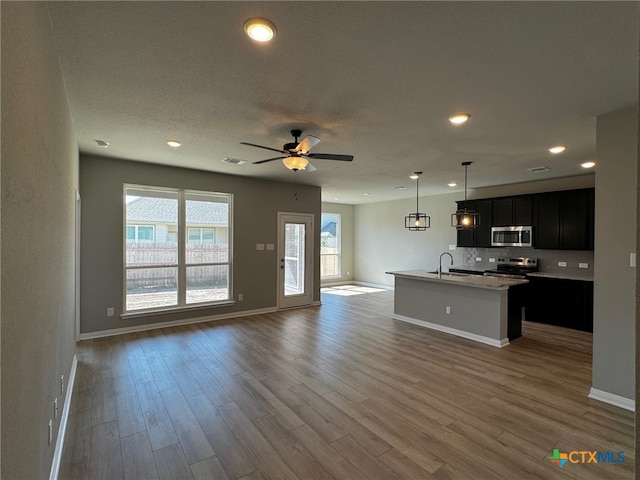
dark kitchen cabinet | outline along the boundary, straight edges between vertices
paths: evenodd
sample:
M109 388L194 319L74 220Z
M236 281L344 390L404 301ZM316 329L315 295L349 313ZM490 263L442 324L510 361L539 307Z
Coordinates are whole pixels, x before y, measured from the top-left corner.
M552 192L535 195L533 211L534 222L535 248L544 249L592 250L594 233L594 189L579 189L566 191Z
M514 225L521 226L528 226L532 225L533 205L533 195L524 195L522 196L513 197L513 217Z
M483 199L481 200L475 200L475 207L476 211L480 216L480 224L475 230L474 246L479 247L491 247L491 233L493 204L491 199Z
M480 216L480 225L475 228L457 230L457 247L491 247L491 241L492 204L492 199L483 199L481 200L473 200L465 202L467 210L475 210ZM462 210L465 205L464 201L457 202L457 209Z
M588 332L593 332L593 281L584 281L542 277L528 277L529 282L527 300L525 306L525 320L530 321L560 326Z
M475 229L461 229L457 231L457 247L471 247L475 246ZM465 207L469 210L475 210L475 201L457 201L457 210L463 210Z
M533 197L530 195L524 195L520 196L496 198L492 200L493 210L493 226L527 226L532 225L532 213Z

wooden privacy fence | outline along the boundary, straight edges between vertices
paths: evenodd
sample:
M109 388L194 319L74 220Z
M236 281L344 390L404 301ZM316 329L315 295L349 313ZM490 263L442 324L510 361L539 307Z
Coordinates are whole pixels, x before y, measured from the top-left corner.
M341 272L339 270L338 259L338 249L335 247L329 247L321 246L320 269L321 275L337 275Z
M178 264L178 252L176 243L131 242L126 244L126 266L135 268L127 268L126 292L142 292L150 290L175 289L177 285L178 267L162 266ZM197 265L201 264L222 263L228 262L228 244L186 244L186 264L197 264L187 267L186 287L228 287L228 265Z

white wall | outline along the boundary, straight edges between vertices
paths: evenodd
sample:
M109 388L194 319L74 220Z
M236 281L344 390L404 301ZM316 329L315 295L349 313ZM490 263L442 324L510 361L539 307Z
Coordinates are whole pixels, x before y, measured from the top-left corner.
M409 199L360 205L355 206L354 224L355 228L355 280L380 285L393 286L393 276L385 274L386 271L396 270L419 269L435 270L438 266L440 253L448 251L449 245L456 245L456 230L451 225L451 215L456 209L455 201L461 199L459 194L422 197L419 201L419 209L431 217L431 228L424 231L410 231L404 228L404 216L416 211L415 199ZM460 265L462 260L462 250L450 251L454 258L454 263ZM444 265L449 265L450 259L447 257L442 260Z

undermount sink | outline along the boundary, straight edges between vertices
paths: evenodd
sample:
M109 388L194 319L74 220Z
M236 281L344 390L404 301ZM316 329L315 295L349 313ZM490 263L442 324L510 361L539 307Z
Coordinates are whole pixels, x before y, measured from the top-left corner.
M471 275L467 273L449 272L443 272L440 274L442 277L447 276L468 276ZM428 273L438 275L438 272L436 271L430 271L426 273Z

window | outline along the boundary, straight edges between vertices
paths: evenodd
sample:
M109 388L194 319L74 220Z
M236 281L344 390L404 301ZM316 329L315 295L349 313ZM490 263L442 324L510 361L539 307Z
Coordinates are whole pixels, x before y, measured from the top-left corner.
M195 305L225 302L231 300L231 211L232 195L223 193L201 192L138 186L125 186L125 289L125 312L171 309Z
M321 217L321 273L321 277L340 276L340 214L328 213L323 213Z
M188 228L188 243L192 244L195 243L214 243L214 228Z
M126 230L126 240L129 242L153 242L154 238L154 226L127 225Z

